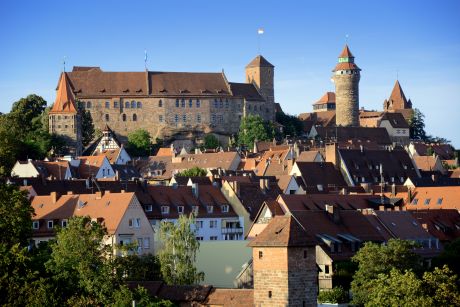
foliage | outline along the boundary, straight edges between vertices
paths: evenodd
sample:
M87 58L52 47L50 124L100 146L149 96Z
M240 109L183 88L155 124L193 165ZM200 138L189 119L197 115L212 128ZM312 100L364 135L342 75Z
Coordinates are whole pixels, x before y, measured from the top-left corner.
M446 265L458 276L460 276L460 237L447 244L444 247L444 249L439 256L433 259L433 266L443 267L441 266Z
M9 176L12 168L16 162L16 158L22 147L22 143L17 137L14 131L10 129L7 117L5 115L1 115L0 118L0 177L4 177Z
M289 136L293 137L302 135L303 130L303 125L301 120L296 116L290 115L291 114L286 114L283 112L277 112L276 115L276 121L282 125L283 125L283 137Z
M195 266L196 254L199 248L199 243L195 236L195 232L192 228L195 220L193 215L188 216L181 215L175 224L171 222L163 221L160 227L160 238L163 243L163 247L159 253L159 257L161 268L161 272L164 280L167 284L182 285L188 285L198 283L204 279L204 272L198 272Z
M82 106L82 104L77 103L78 109L78 111L81 117L81 123L82 143L83 147L85 147L91 143L95 137L96 135L96 131L93 122L91 114L89 110L85 110Z
M434 153L434 151L432 147L430 146L428 146L426 150L426 155L428 156L432 156Z
M425 140L427 137L425 130L424 115L419 109L415 108L409 120L410 131L410 138L416 140Z
M351 281L353 280L353 276L358 268L357 263L348 260L346 261L338 261L334 262L334 266L333 283L334 286L340 286L344 288L345 290L349 290L350 288Z
M207 172L206 170L196 166L191 168L190 168L176 174L176 176L183 177L191 177L206 176Z
M424 288L427 296L432 298L435 306L460 306L460 292L456 283L457 275L452 272L446 264L441 268L436 267L432 272L425 272L423 276Z
M148 131L143 129L139 129L128 134L128 140L127 149L128 153L132 156L148 156L151 151L151 137Z
M383 245L371 242L366 242L363 246L352 259L354 262L358 263L358 269L355 274L351 285L351 289L353 293L353 303L362 305L368 301L369 291L368 284L372 281L380 274L388 274L393 269L403 272L405 270L411 270L418 274L421 270L420 257L411 250L416 246L415 242L396 239L390 239L386 245Z
M368 292L367 299L362 303L366 306L412 306L416 307L421 306L432 306L432 300L428 297L424 296L423 285L422 283L412 271L408 271L402 272L397 269L392 269L388 274L380 273L366 285Z
M43 128L43 125L41 119L41 115L45 110L47 102L41 97L35 94L31 94L25 98L22 98L18 101L14 102L11 110L8 116L10 120L10 128L14 131L16 131L17 135L21 138L25 137L29 132L34 132Z
M207 134L204 138L204 148L209 149L213 149L217 148L220 144L219 141L215 135L211 134Z
M158 258L150 254L140 256L131 254L121 257L115 257L115 267L117 267L120 273L123 274L125 280L141 281L150 280L161 280L160 267L159 263Z
M239 145L244 145L251 148L254 146L254 141L267 141L273 138L274 133L273 128L269 123L265 123L262 118L258 115L254 116L252 115L248 115L241 120L238 136L238 141Z
M339 287L335 287L330 290L323 290L319 292L317 299L320 304L324 303L337 304L345 303L349 301L348 297L348 293L340 286Z

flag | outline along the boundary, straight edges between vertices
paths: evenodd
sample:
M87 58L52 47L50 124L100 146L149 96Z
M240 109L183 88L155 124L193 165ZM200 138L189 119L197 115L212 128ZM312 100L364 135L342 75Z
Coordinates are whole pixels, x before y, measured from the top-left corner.
M259 28L258 30L258 34L264 34L264 29L263 28Z

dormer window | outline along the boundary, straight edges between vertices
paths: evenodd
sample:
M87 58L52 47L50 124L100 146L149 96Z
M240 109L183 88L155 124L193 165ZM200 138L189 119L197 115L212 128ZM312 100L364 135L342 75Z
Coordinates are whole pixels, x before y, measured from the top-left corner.
M61 222L61 224L62 228L66 228L68 223L68 220L67 219L63 219Z
M418 201L418 198L414 198L412 202L413 205L417 205Z
M443 198L438 198L437 203L437 205L441 205L443 200Z
M229 206L227 205L223 205L222 204L221 209L223 213L228 213L229 211Z
M152 205L145 205L145 211L147 212L151 212L152 210Z
M207 213L213 213L213 207L214 206L211 205L207 206Z
M425 198L424 205L429 205L431 200L432 199L428 198L426 200Z
M35 229L39 229L39 221L33 221L32 224L32 228Z
M47 225L48 229L52 229L54 225L54 222L52 220L48 220L47 223Z
M184 212L184 206L179 206L178 205L177 210L179 214L183 214Z
M169 206L161 206L161 213L164 214L169 214Z

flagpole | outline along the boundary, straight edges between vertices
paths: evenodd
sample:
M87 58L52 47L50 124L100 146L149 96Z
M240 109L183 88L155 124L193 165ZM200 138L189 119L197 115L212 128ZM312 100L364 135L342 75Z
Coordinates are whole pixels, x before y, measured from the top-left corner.
M263 28L259 28L257 32L258 34L258 53L260 56L261 52L261 46L260 48L261 43L261 41L260 43L261 39L260 37L263 33L264 35L264 30Z

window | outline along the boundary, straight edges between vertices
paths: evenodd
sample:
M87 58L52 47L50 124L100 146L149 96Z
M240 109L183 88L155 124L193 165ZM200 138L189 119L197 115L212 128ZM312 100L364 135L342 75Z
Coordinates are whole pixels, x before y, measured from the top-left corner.
M223 109L223 101L221 97L220 99L220 105L219 103L221 109L222 107Z
M213 207L214 206L210 205L208 206L207 207L207 212L209 213L213 213Z
M146 249L150 249L150 239L151 238L147 237L143 239L143 248Z
M140 218L136 218L135 220L134 218L134 228L140 228L141 226L141 220Z
M219 238L216 236L210 236L210 240L216 240Z
M137 108L142 108L142 102L138 101L137 104Z
M122 114L122 121L124 121L125 123L127 116L126 118L126 114Z
M185 113L182 117L182 121L185 123L187 121L187 117Z
M135 114L133 114L132 120L135 121L137 121L137 115Z
M35 229L39 229L39 221L33 221L32 224L32 228Z
M441 205L443 200L443 198L438 198L437 203L439 205Z
M192 210L195 215L198 215L199 210L199 206L192 206Z
M129 228L133 228L133 219L129 219L128 222L128 224Z
M304 252L303 257L306 258L307 258L307 250L304 250Z
M209 227L212 228L217 228L217 220L213 220L209 221Z
M52 229L54 225L54 222L52 220L48 220L50 221L47 221L47 227L50 229Z
M181 107L184 108L185 108L185 99L181 99Z
M214 123L216 122L216 116L217 115L213 114L211 116L211 122Z
M179 206L178 205L177 210L179 214L183 214L184 212L184 206Z
M200 104L200 100L198 98L196 101L196 107L199 108L201 103Z
M329 274L330 272L329 265L325 265L325 274Z
M105 104L105 108L110 108L110 101L106 101Z
M263 251L259 251L258 254L258 258L261 259L263 258Z
M218 102L217 97L214 101L214 108L218 108Z
M114 107L115 108L119 108L119 104L118 101L114 101L114 105L113 103Z
M163 115L159 115L159 122L163 122Z
M417 205L418 201L418 198L414 198L412 202L413 205Z
M229 108L229 103L228 99L226 99L225 104L225 108Z
M130 105L129 101L126 101L125 104L125 108L129 108L130 106Z
M145 205L145 211L147 212L151 212L152 210L152 205Z
M429 198L425 199L424 204L425 205L429 205L429 204L431 200L432 199Z
M201 123L201 114L197 114L196 121L199 123Z
M179 99L176 99L176 107L179 107Z
M197 229L203 228L203 221L196 221L195 224Z
M110 114L105 114L105 121L108 122L110 118L109 115Z
M163 107L163 103L161 99L160 99L158 103L158 107Z
M201 241L203 241L203 237L202 236L198 236L197 235L196 240Z
M131 101L131 108L136 108L136 102L135 101Z
M221 209L223 213L228 213L229 211L229 206L227 205L223 205L222 204Z
M92 106L91 101L87 101L86 106L87 108L91 108Z
M169 206L161 206L161 213L164 214L169 214Z
M193 104L193 103L192 99L189 99L189 108L192 108Z
M138 251L140 252L143 246L143 238L137 238L137 243Z
M272 291L268 291L268 297L271 298L272 298Z
M67 227L68 221L67 219L63 219L61 222L61 224L62 228L63 228Z

